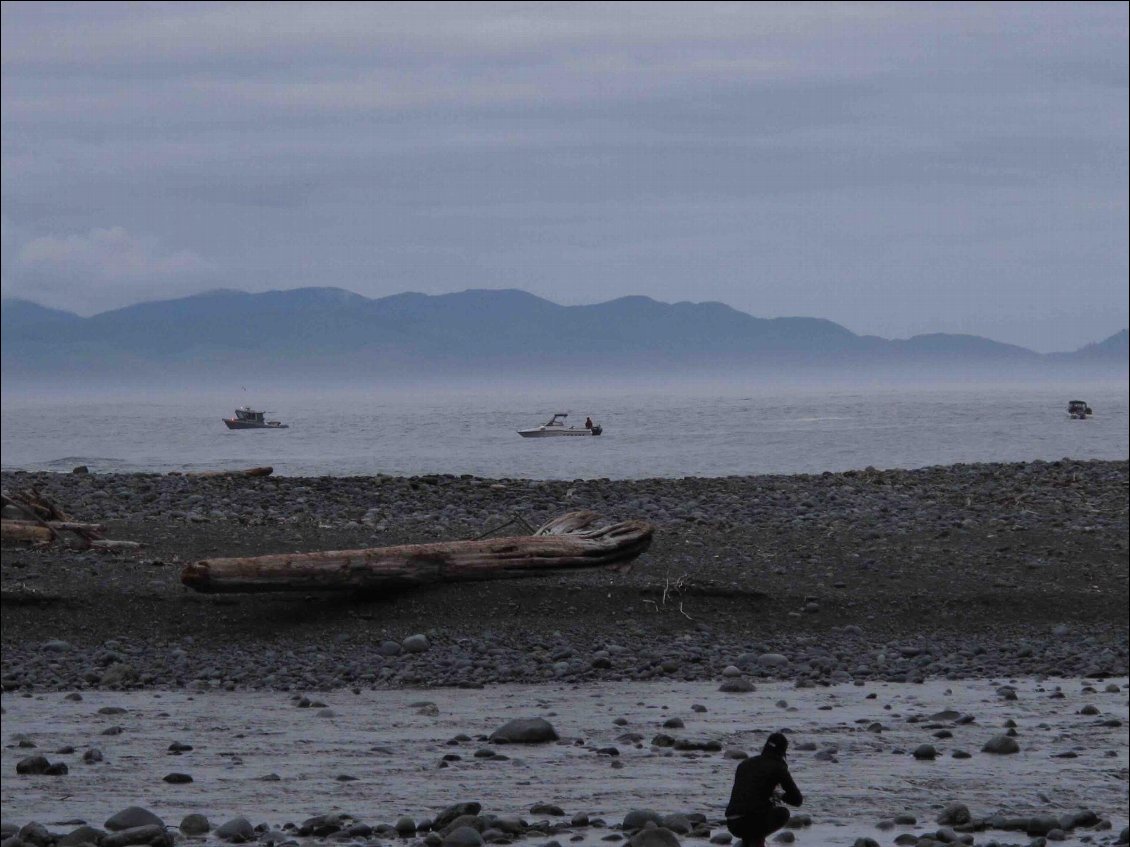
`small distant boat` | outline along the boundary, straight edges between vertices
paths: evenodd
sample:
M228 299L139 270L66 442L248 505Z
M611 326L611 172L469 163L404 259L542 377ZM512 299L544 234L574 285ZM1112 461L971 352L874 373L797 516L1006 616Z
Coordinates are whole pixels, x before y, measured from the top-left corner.
M247 406L235 409L235 417L222 419L228 429L285 429L289 426L278 421L265 421L266 412L253 410Z
M519 435L525 438L535 438L569 436L598 436L602 434L602 426L592 423L591 418L586 420L586 425L582 427L566 426L566 419L569 413L556 413L543 425L533 428L518 431Z
M1085 401L1079 400L1072 400L1068 402L1067 411L1068 415L1071 419L1084 420L1088 417L1093 415L1092 409Z

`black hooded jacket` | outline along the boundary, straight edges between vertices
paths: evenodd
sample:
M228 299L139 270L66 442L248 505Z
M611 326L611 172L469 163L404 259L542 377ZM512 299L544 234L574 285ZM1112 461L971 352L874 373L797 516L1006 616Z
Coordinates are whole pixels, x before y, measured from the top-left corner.
M793 806L801 806L803 797L792 778L784 758L771 752L764 753L744 760L738 765L730 799L726 809L726 818L732 818L763 813L771 806L774 791L779 785L783 790L783 802Z

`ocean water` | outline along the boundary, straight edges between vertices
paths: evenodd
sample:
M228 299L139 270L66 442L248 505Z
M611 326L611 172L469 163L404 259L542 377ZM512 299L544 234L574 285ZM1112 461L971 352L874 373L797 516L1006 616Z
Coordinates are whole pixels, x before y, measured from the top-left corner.
M5 390L2 407L2 468L66 471L85 463L93 472L166 472L270 465L284 475L467 474L499 478L629 478L811 473L863 468L907 468L956 463L1073 459L1126 459L1130 451L1126 382L1086 384L798 386L745 384L636 389L554 387L399 390L148 392L26 394ZM523 439L515 431L542 423L555 411L568 411L579 426L588 414L604 427L604 435L595 438ZM228 431L220 421L246 402L291 426L281 431ZM1096 413L1090 420L1074 421L1065 414L1068 399L1087 399Z

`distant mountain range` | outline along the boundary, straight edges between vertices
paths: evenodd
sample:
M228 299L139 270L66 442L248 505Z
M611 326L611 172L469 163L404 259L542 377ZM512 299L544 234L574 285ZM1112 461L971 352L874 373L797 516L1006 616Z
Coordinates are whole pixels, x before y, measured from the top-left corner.
M359 378L400 381L433 376L555 374L627 376L633 373L684 374L789 368L851 369L862 373L892 369L945 371L989 370L999 376L1038 372L1126 372L1128 356L1127 330L1070 353L1045 354L971 335L930 334L899 341L858 335L831 321L813 318L757 318L719 303L663 303L638 295L593 305L561 306L519 290L473 290L438 296L409 293L374 299L331 287L259 293L220 290L174 300L142 303L85 318L24 300L4 299L2 307L2 367L4 380L149 379L199 375L238 381L254 378L310 378L343 383Z

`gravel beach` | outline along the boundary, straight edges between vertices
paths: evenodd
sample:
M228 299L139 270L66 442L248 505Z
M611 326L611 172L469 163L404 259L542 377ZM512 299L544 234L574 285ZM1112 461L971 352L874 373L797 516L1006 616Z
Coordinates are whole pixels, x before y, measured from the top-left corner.
M795 476L660 480L551 482L448 477L199 478L185 476L3 473L5 490L37 489L77 519L107 523L109 537L142 541L141 551L122 553L3 549L3 690L154 687L302 690L552 681L720 679L726 668L738 668L742 679L774 678L808 683L1029 675L1077 677L1127 674L1128 462L1064 461ZM374 596L301 594L205 596L184 588L178 580L184 563L209 557L352 548L475 537L519 514L534 526L565 511L593 509L612 520L646 518L658 527L653 544L627 575L598 569L525 579L435 586Z

